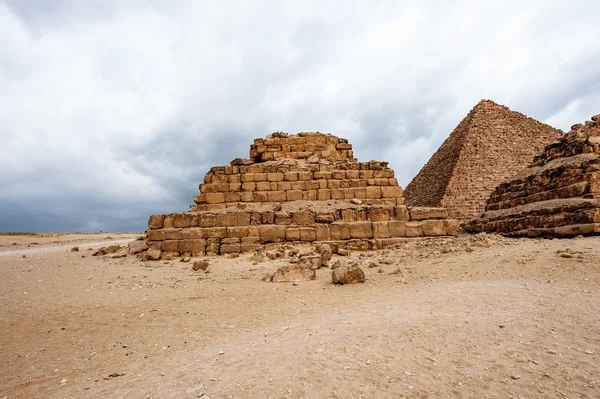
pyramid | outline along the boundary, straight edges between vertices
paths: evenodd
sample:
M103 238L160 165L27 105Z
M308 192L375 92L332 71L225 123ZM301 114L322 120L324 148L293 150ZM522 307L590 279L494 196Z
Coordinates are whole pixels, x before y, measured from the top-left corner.
M399 238L457 234L458 221L448 219L446 210L437 208L406 208L402 190L387 163L378 161L358 162L353 156L352 145L345 139L322 133L300 133L293 135L277 131L263 139L254 139L248 159L235 158L229 165L214 167L206 174L189 212L151 215L145 237L149 249L160 250L160 255L191 255L196 256L240 253L277 245L285 242L298 243L329 242L335 250L344 249L366 250L380 248L400 242Z
M570 132L546 147L542 153L535 157L531 165L497 187L490 196L485 211L481 216L462 225L466 230L473 233L482 232L495 232L510 236L545 236L568 237L583 234L595 234L600 232L600 114L583 124L578 124L573 126Z
M487 199L494 188L505 179L509 178L527 166L535 156L547 145L562 135L561 131L488 100L481 100L460 123L406 188L405 193L407 204L413 206L443 207L448 210L450 217L461 219L473 218L483 212Z

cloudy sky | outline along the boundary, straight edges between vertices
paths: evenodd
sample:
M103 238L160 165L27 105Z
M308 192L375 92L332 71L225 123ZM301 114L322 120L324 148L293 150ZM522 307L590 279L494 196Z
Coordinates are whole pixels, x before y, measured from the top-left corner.
M597 0L377 1L275 1L0 0L0 231L144 231L149 214L187 210L209 166L228 164L232 158L247 157L252 139L274 132L322 131L351 139L359 161L388 160L404 188L458 123L481 98L488 98L564 130L600 112L600 4Z

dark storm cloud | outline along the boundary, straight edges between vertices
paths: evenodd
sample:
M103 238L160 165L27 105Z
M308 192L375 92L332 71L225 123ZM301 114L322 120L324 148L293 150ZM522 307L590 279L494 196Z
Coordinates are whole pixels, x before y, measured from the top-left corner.
M403 1L359 2L327 1L286 2L270 1L224 3L181 1L84 1L0 0L0 172L0 230L65 231L144 230L149 214L187 210L210 166L228 164L233 158L246 157L253 139L277 131L322 131L349 138L359 160L387 160L404 187L480 98L487 98L563 129L596 113L600 98L600 29L596 21L600 6L596 1L469 1Z

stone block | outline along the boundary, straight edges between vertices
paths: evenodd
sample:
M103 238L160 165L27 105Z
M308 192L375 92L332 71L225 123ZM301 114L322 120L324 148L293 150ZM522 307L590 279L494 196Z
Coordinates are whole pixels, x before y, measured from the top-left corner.
M181 229L180 234L180 238L183 239L203 239L204 237L203 228L199 227L193 227L189 228Z
M259 191L253 193L253 201L256 202L268 202L268 191Z
M225 227L236 226L237 224L237 217L235 213L217 213L215 216L215 226L220 227Z
M315 228L316 230L316 240L319 241L327 241L331 240L330 227L330 225L326 224L316 224Z
M346 170L345 173L345 179L359 179L359 171L357 170Z
M379 189L381 189L381 194L382 198L395 198L400 197L403 195L402 190L399 186L383 186Z
M206 203L206 194L201 193L194 196L194 202L197 204L201 204Z
M410 218L409 212L407 207L403 205L400 205L395 207L395 214L394 216L395 220L403 221L407 221L411 219Z
M245 182L247 183L242 183L241 188L242 191L247 192L251 192L256 191L256 183L254 182Z
M292 172L287 172L289 173L284 173L284 180L292 182L293 181L297 181L298 179L298 173Z
M179 240L166 240L161 243L161 251L173 253L179 253Z
M218 256L220 253L220 239L218 238L211 238L206 240L206 255L211 256Z
M151 229L162 229L163 227L164 220L165 216L164 214L154 214L156 215L151 215L149 219L148 226Z
M199 226L202 227L215 227L216 225L216 214L212 213L200 213L199 216Z
M375 186L370 186L366 187L366 198L369 199L380 199L381 197L381 187Z
M390 237L405 237L406 235L406 222L404 221L389 221L389 225Z
M444 219L448 218L448 212L446 208L421 207L412 207L409 209L410 217L410 221L414 221L430 219Z
M206 240L202 239L185 239L179 241L179 253L189 253L193 256L203 256L205 253L206 244Z
M373 238L373 227L371 222L355 222L347 224L350 230L350 237L354 239L368 239Z
M250 213L248 212L237 212L235 213L236 217L236 225L239 226L248 226L250 223Z
M298 175L298 180L303 181L308 181L312 180L312 173L310 172L299 172Z
M315 221L315 217L313 213L309 210L300 210L295 212L294 212L292 216L292 223L296 225L303 226L314 225Z
M288 225L292 224L292 218L290 213L286 212L275 212L274 221L275 224L280 225Z
M270 182L279 182L284 180L284 174L282 173L276 172L278 173L268 173L267 176L267 180Z
M446 231L448 235L452 235L454 236L458 235L459 229L459 223L457 220L453 219L446 219L444 221L446 225Z
M227 237L230 238L241 238L246 237L249 235L250 227L248 226L240 226L236 227L228 227L227 230Z
M168 215L165 215L163 223L163 228L167 229L168 228L173 228L173 223L174 215L172 214Z
M280 191L287 191L291 190L291 182L283 181L277 183L277 190Z
M342 209L341 212L341 217L343 222L354 222L358 221L358 213L356 209L352 208L348 208L346 209Z
M341 236L341 229L339 224L331 224L329 227L330 239L336 241L338 241L342 239Z
M240 192L241 200L241 201L246 202L254 202L254 194L256 193L250 192L242 192L241 194Z
M269 202L283 202L287 201L287 196L286 192L282 191L269 191L267 197Z
M296 191L304 191L306 188L306 182L304 181L295 181L291 182L291 190Z
M282 225L261 225L260 228L260 235L261 243L280 242L284 242L286 235L286 226Z
M231 203L234 202L239 202L241 201L241 197L240 193L234 192L229 192L225 193L225 202Z
M203 231L203 237L208 239L209 238L226 238L227 236L227 228L225 227L212 227L208 228L204 228Z
M286 229L286 241L300 241L300 229L301 228L297 227L288 226Z
M287 197L287 201L295 201L302 200L302 191L300 190L290 190L292 191L287 191L286 195Z
M300 240L303 241L307 241L311 242L316 240L316 228L314 227L300 227Z
M318 181L311 180L313 181L307 181L305 184L306 190L315 190L319 189L319 185Z
M331 188L330 191L331 199L344 199L344 193L343 189L339 188Z
M262 181L264 182L257 182L256 185L256 190L259 191L269 191L270 189L270 182L266 181Z
M320 189L318 190L317 191L317 199L321 201L326 201L331 199L330 189Z
M390 220L391 208L383 207L371 207L369 208L368 209L368 220L372 221L373 222L386 221Z
M373 237L376 238L389 238L390 236L390 232L389 223L386 221L378 221L372 223L373 233Z
M421 223L419 222L406 222L405 225L405 229L406 237L419 237L423 236L423 228Z
M225 198L224 193L207 193L206 196L206 200L208 204L214 204L223 203L225 202Z
M354 189L354 198L361 199L367 199L367 191L366 187L359 187Z
M441 236L446 235L446 225L444 220L425 220L421 222L424 236Z

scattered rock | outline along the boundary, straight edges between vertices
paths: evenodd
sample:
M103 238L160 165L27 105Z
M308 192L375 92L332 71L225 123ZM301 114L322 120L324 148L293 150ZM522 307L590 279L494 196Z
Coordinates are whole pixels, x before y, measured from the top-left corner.
M362 200L357 198L354 198L350 200L351 203L356 205L360 205L364 203L363 202Z
M339 250L338 248L337 254L341 256L348 256L350 255L350 251L346 249L340 248Z
M160 259L161 255L161 251L158 249L149 249L146 253L144 259L147 260L151 260L155 261Z
M76 246L71 248L71 252L79 252L79 247Z
M326 244L318 244L316 248L317 254L318 252L321 256L321 266L326 267L328 267L330 261L332 257L332 250L330 245Z
M148 247L145 241L141 240L137 240L128 244L129 254L133 255L144 251L148 249Z
M316 279L316 273L314 269L307 265L291 265L289 266L283 266L278 269L273 275L271 281L276 283L285 282L296 282L314 280Z
M209 266L209 262L206 260L200 260L202 261L197 261L193 263L193 270L196 271L201 270L206 271Z
M250 261L255 262L262 262L266 261L266 259L264 251L261 248L254 253L250 259Z
M262 278L262 281L269 282L273 281L272 280L273 274L264 274Z
M332 270L340 267L341 266L341 262L338 260L332 264L331 267Z
M281 204L277 204L273 206L273 210L277 212L282 210L282 206Z
M364 273L360 267L353 265L343 266L335 268L332 272L332 283L336 284L364 283L365 277Z
M185 263L189 263L191 261L191 257L182 257L180 261L181 262Z
M298 265L305 265L310 267L311 269L316 270L320 268L322 263L322 259L321 255L305 254L300 256L298 260Z

